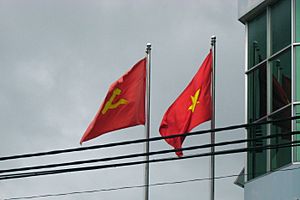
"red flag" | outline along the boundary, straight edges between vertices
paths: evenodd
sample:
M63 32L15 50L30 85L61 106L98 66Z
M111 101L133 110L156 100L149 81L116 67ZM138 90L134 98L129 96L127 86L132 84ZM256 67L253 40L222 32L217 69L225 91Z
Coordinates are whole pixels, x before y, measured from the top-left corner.
M145 100L146 78L146 57L137 63L125 74L119 79L110 86L109 90L105 99L95 117L90 124L81 139L80 143L90 140L103 134L112 131L129 127L137 125L145 124Z
M161 136L169 136L171 135L187 133L200 124L211 119L212 110L211 89L212 62L212 52L210 51L200 68L189 84L185 89L175 101L168 109L164 115L159 129ZM185 138L184 135L180 137L166 139L167 143L174 147L176 149L180 149ZM175 152L179 156L183 156L182 151Z

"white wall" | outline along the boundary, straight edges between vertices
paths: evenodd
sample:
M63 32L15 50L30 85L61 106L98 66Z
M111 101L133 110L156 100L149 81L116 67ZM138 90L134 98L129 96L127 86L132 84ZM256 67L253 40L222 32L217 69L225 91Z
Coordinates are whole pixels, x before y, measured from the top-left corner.
M244 15L251 10L264 1L265 0L238 0L238 18L242 17Z
M245 184L245 191L244 189L245 200L300 200L300 164L295 164L288 167L281 169L280 170L258 178Z

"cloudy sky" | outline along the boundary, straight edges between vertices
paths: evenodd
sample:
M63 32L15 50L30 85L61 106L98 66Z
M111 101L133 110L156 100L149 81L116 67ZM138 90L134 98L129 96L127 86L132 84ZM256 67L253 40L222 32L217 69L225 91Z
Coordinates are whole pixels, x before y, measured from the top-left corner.
M0 129L1 133L0 148L0 156L28 153L78 147L80 138L95 114L105 96L109 86L141 58L145 55L146 43L152 42L151 107L151 137L159 136L158 128L164 112L186 86L209 51L211 35L217 35L216 127L221 127L244 123L244 27L237 19L237 1L209 0L96 0L49 0L45 1L35 0L0 0ZM59 175L0 181L0 199L16 197L122 187L143 184L143 166L136 166ZM209 158L197 158L187 160L150 164L150 184L209 177ZM0 162L1 169L93 158L99 158L131 153L143 152L143 144L135 145L86 152L11 161ZM189 199L209 199L209 182L205 181L150 187L150 199L170 199L174 200ZM143 188L136 188L117 191L55 197L46 199L85 200L103 199L108 200L122 199L139 200L143 198ZM84 144L84 146L144 138L144 126L138 126L104 135ZM216 156L216 176L238 174L244 166L245 154ZM243 198L243 189L233 184L235 178L216 180L216 199L229 200L239 200ZM217 133L216 141L224 141L245 138L245 130L237 130ZM186 138L184 146L209 143L209 135ZM151 143L150 149L154 151L171 148L163 141ZM210 124L206 122L193 130L209 129ZM201 150L193 152L185 152L185 155L209 151ZM172 157L174 154L154 157Z

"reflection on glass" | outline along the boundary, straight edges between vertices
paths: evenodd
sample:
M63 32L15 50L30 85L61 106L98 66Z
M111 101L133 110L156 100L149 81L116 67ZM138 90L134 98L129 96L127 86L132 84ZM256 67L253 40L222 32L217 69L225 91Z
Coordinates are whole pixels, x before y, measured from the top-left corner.
M291 57L290 50L288 50L278 56L274 59L273 59L271 63L272 69L271 67L272 73L272 88L271 86L272 92L272 111L275 111L290 103L291 101Z
M266 66L264 63L263 65L251 72L248 76L248 121L251 122L255 121L259 119L267 114L267 81L266 70Z
M280 134L283 134L278 136L271 139L271 145L286 145L284 146L290 145L291 139L291 121L281 121L283 122L272 123L271 128L271 135L275 135ZM282 148L283 147L277 146L277 148L271 149L271 169L273 170L283 166L287 164L291 163L291 150L292 148L290 146ZM289 106L281 111L272 116L271 115L271 120L288 118L291 117L291 107Z
M288 45L291 44L291 11L290 13L291 7L291 0L282 0L280 1L279 1L271 7L271 45L272 55Z
M267 38L266 31L266 16L265 12L248 23L248 57L249 65L248 67L249 69L259 63L265 59L266 59L266 36Z
M248 178L249 180L256 177L266 173L267 167L266 169L267 157L266 151L267 150L263 149L266 144L267 146L266 139L258 139L267 135L266 133L267 133L266 125L261 125L259 126L252 127L248 129L248 137L249 139L253 139L253 141L248 142L248 147L252 148L248 153Z
M300 46L297 46L296 49L296 57L295 55L296 61L296 68L295 66L296 72L296 81L295 79L296 86L295 84L296 92L296 101L300 101ZM300 10L299 11L300 13Z
M300 42L300 1L298 0L296 2L296 19L295 17L296 21L296 42Z
M300 146L296 147L295 148L295 161L299 162L300 160ZM297 105L295 108L296 116L300 116L300 105ZM300 121L298 118L296 121L296 131L300 131ZM296 135L295 136L295 140L300 141L300 135L298 134Z

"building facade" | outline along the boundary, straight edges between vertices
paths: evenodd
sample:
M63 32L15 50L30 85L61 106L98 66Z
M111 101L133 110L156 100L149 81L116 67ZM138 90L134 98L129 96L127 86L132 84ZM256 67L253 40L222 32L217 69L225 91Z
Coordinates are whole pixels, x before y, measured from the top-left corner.
M246 26L246 61L245 65L246 83L246 119L247 123L260 122L288 118L292 116L300 115L300 0L239 0L239 20ZM252 127L247 130L247 137L252 140L247 144L252 150L247 153L247 161L245 171L245 200L274 200L278 199L287 200L300 200L300 147L294 146L293 148L290 143L300 140L300 136L292 133L300 130L300 120L284 121ZM263 147L269 146L273 148L267 149Z

